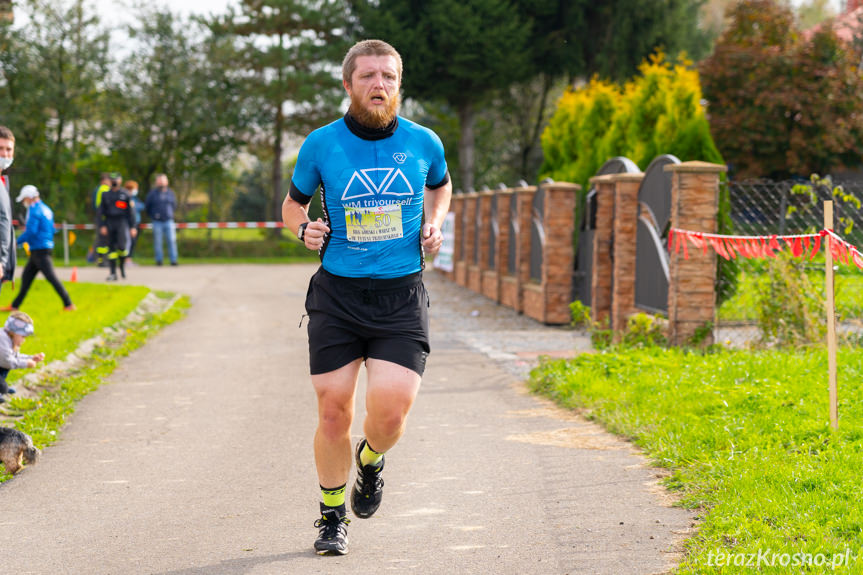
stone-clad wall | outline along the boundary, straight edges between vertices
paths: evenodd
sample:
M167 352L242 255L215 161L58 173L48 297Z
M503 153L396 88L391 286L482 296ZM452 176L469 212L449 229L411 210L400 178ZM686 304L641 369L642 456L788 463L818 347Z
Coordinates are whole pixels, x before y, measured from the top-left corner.
M533 214L533 201L537 187L527 187L454 195L451 209L455 212L456 230L456 245L454 249L454 272L449 274L457 283L547 324L564 324L569 322L574 258L573 244L575 203L580 186L566 183L549 183L543 185L545 198L543 214ZM535 216L543 223L544 235L541 281L530 281L531 227ZM496 196L497 205L497 238L494 265L490 262L491 249L492 200ZM515 243L517 274L509 273L510 246ZM514 234L510 228L514 218L516 224ZM511 208L514 195L515 214Z
M542 184L542 214L534 213L535 186L455 195L452 204L455 220L454 271L447 275L455 281L501 304L548 324L569 324L574 264L573 235L575 231L574 211L580 187L574 184L554 182ZM644 174L624 173L594 177L591 181L596 190L596 222L592 248L591 305L593 319L601 323L607 319L618 339L625 329L629 317L639 311L635 305L636 248L639 188ZM684 260L680 255L672 253L669 260L668 331L669 341L676 346L688 343L696 332L715 320L715 254L710 250L706 256ZM715 233L717 223L719 176L725 167L701 162L685 162L664 167L672 174L671 207L671 226L677 228ZM542 255L539 278L531 279L531 241L539 241ZM492 198L497 202L497 233L494 262L490 261L491 252ZM515 272L510 271L511 246L515 253Z

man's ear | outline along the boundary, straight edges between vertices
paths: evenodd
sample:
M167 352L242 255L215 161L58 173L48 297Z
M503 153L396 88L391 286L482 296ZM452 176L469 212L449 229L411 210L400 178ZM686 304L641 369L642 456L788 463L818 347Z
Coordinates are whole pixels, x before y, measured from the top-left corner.
M351 83L347 80L343 80L343 86L350 97L351 94Z

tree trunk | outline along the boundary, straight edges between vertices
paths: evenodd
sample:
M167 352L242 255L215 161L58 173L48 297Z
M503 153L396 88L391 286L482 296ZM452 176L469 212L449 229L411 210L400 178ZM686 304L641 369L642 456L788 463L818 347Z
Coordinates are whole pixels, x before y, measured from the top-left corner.
M282 200L281 196L282 182L282 141L284 118L281 102L277 106L274 131L272 181L273 190L272 195L272 217L273 221L281 221L281 208ZM279 228L275 228L273 235L278 238L281 234Z
M461 186L459 186L465 193L474 190L475 146L475 138L474 127L475 119L473 105L471 102L464 102L458 105L458 111L460 123L460 136L458 152L459 157Z
M550 75L543 74L542 83L542 91L538 110L534 121L532 130L526 141L521 153L521 178L528 182L533 178L533 174L529 174L529 165L533 151L535 146L540 144L541 138L541 132L543 127L548 96L551 90L553 79Z

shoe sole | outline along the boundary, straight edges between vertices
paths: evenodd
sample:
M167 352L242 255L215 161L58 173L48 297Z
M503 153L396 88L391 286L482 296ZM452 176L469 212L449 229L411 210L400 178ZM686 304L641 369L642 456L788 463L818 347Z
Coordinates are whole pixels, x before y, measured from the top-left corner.
M343 556L348 554L348 550L346 548L344 551L337 549L326 549L320 550L316 549L316 554L320 556Z

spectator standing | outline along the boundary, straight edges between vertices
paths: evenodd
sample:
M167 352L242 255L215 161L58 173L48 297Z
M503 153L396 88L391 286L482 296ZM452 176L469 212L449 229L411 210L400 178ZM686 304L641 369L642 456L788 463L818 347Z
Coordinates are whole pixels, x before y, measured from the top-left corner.
M176 242L176 233L174 219L174 213L176 209L176 198L174 193L168 186L168 177L164 174L160 174L156 177L154 189L150 190L146 198L146 210L151 220L153 232L154 254L156 265L163 265L163 241L167 239L169 260L172 266L178 265L178 258Z
M99 185L94 190L91 196L91 203L95 226L97 230L100 224L100 215L99 208L101 203L102 195L111 189L111 175L103 172L100 176ZM100 267L108 265L104 258L105 253L107 253L106 236L96 233L93 247L94 259Z
M124 186L132 201L134 221L133 229L137 232L132 236L128 259L131 262L134 256L140 230L140 226L142 219L142 213L144 209L143 201L138 198L139 187L136 181L132 180L125 181Z
M120 175L115 173L111 175L111 189L103 194L100 206L100 222L99 233L107 238L107 244L106 253L110 268L110 274L105 280L110 281L117 281L117 266L118 260L121 277L125 278L125 260L129 253L130 239L138 233L133 227L134 223L133 208L131 198L125 188L121 187L122 179Z
M22 282L20 290L10 306L1 309L7 311L18 310L25 299L35 277L41 271L46 280L51 284L63 302L64 310L71 311L75 309L68 293L54 271L52 258L55 232L53 211L41 200L38 189L31 185L24 185L21 190L16 201L24 204L28 211L25 232L18 237L19 244L27 243L29 247L29 258L21 277Z
M7 170L13 164L15 139L13 132L8 127L0 126L0 283L7 281L13 281L16 262L16 247L14 229L12 225L12 216L11 199Z

